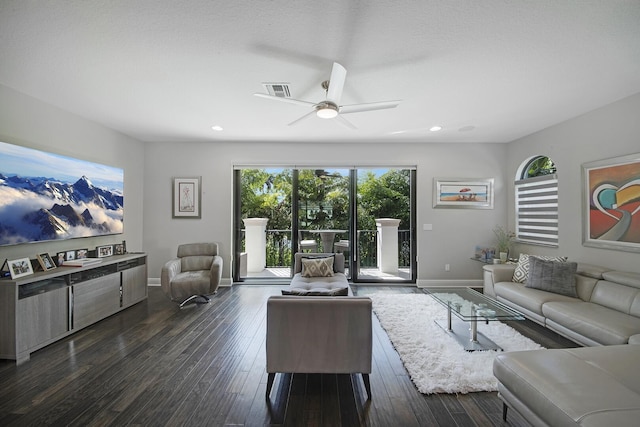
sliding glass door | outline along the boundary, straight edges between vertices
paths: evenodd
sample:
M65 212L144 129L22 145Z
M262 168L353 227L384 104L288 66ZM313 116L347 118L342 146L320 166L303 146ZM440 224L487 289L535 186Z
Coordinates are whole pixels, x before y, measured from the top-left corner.
M345 271L353 282L416 282L415 252L415 170L408 168L266 168L236 168L234 178L234 281L259 282L288 279L292 276L293 252L336 252L345 254Z
M353 264L352 281L357 282L408 282L415 283L417 269L415 263L416 256L415 221L415 170L404 168L362 168L354 171L355 217L355 230Z

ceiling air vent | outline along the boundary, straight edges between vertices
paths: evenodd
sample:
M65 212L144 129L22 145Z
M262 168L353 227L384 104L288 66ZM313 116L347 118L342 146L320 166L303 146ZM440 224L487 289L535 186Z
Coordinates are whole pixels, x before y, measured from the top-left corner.
M291 98L289 83L263 83L263 85L270 95L283 98Z

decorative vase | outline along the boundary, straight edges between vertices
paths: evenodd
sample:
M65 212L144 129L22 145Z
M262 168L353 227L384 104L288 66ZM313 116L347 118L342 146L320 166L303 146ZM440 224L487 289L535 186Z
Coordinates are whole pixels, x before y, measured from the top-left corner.
M503 264L504 263L507 261L508 253L506 252L501 252L499 253L500 259L501 260Z

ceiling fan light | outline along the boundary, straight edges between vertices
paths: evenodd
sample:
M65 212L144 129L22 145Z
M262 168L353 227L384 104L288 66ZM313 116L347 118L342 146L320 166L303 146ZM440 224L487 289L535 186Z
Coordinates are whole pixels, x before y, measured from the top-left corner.
M317 109L316 113L319 118L327 119L334 118L338 115L338 111L335 109L331 107L323 107Z

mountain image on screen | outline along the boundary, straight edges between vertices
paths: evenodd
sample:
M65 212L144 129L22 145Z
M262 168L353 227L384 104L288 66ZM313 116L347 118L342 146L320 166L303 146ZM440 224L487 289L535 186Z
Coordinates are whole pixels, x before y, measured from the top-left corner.
M36 177L24 177L16 175L6 176L0 173L0 246L28 242L64 239L123 233L123 193L118 190L111 190L94 186L88 177L84 176L72 183L66 183L54 178Z

